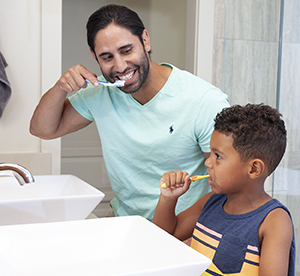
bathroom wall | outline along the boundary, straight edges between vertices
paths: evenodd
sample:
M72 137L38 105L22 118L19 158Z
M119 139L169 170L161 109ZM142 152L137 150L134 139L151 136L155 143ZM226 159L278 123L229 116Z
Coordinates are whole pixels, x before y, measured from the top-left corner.
M186 17L187 1L177 0L148 0L144 1L136 0L116 0L112 3L125 5L137 12L143 21L150 35L152 50L151 58L157 62L169 62L180 68L184 69L186 64L186 43L185 39L186 35ZM94 214L100 217L107 215L110 211L109 202L114 197L107 174L104 162L101 148L101 144L95 124L92 124L84 129L61 138L61 172L64 174L73 174L78 176L105 193L105 198L94 211ZM85 26L89 16L97 9L104 5L112 2L108 0L90 0L86 1L76 0L62 0L62 18L63 22L62 27L62 70L65 71L72 66L80 63L96 74L100 74L99 66L95 61L90 53L86 40L86 33Z
M300 221L298 214L298 208L300 197L300 137L299 133L300 127L300 116L298 109L300 102L300 32L299 28L300 22L300 2L296 0L278 0L270 1L248 0L243 1L235 0L215 0L214 62L213 79L214 84L222 89L228 94L231 104L265 103L278 108L282 114L286 124L288 140L287 150L281 163L267 183L266 188L268 192L287 206L292 213L296 239L296 249L300 247L299 237ZM299 253L296 253L296 275L300 276L300 260ZM282 51L280 47L280 24L282 18Z
M279 50L280 7L281 0L268 1L252 0L241 1L233 0L215 0L214 50L212 83L224 91L228 96L231 105L235 104L258 103L264 103L276 107L277 101L278 54ZM265 187L268 193L272 194L273 174L267 179Z
M299 111L300 99L300 27L300 2L297 0L285 0L284 5L282 43L282 50L280 78L279 111L281 112L286 123L288 142L287 148L284 159L274 176L274 196L286 204L293 216L294 226L296 238L296 276L300 276L300 220L299 213L300 189L299 185L300 181L300 115Z
M60 21L56 19L57 11L59 15L59 0L48 1L46 0L0 0L0 49L8 64L6 72L12 88L12 94L8 103L0 120L0 162L15 162L25 166L35 174L60 173L60 154L58 141L42 141L29 133L29 124L32 113L41 96L41 92L49 88L49 83L54 83L60 73L60 63L57 69L57 57L60 61L60 51L57 46L60 42L60 35L59 28L56 28ZM51 29L46 36L46 31L50 23ZM55 31L53 35L51 30Z
M12 95L4 111L3 117L0 120L1 141L0 148L0 153L15 152L34 151L38 146L38 140L32 137L28 131L30 115L39 97L40 81L41 77L40 66L41 49L40 48L41 16L39 12L40 8L40 1L18 1L14 0L10 1L0 0L1 9L0 24L0 48L8 64L6 72L12 88Z
M223 89L228 94L231 105L236 103L243 104L249 102L258 103L263 102L276 107L277 75L278 54L279 46L280 2L280 0L269 1L251 0L242 1L230 0L225 1L221 0L215 0L215 55L215 67L213 79L214 84Z

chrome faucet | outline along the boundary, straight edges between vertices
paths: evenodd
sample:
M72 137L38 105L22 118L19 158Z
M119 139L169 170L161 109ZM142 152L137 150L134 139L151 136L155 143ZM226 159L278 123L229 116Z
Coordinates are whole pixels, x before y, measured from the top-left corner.
M27 183L31 183L35 181L33 176L30 172L29 170L22 166L17 164L5 163L0 163L0 171L12 171L13 176L15 177L21 186L25 185Z

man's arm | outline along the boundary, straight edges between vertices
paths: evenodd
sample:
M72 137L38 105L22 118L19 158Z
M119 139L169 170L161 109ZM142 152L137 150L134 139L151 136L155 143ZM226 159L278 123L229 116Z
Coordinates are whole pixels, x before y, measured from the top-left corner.
M210 152L204 152L204 155L207 160L210 156Z
M65 72L53 87L44 94L35 110L30 123L30 133L43 139L52 139L57 138L85 127L91 123L90 121L80 115L72 106L66 98L67 94L81 89L87 86L85 79L89 80L94 86L98 86L97 77L81 65L76 65Z

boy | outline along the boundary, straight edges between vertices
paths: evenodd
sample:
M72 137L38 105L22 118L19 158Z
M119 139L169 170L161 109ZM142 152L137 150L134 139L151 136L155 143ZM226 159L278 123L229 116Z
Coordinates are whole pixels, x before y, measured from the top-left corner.
M176 216L174 211L178 198L188 190L191 183L188 173L180 171L173 171L163 174L160 185L164 184L167 188L161 188L161 193L154 217L153 222L180 240L185 240L192 237L191 247L210 258L213 264L202 275L270 275L275 276L294 275L295 248L292 221L289 211L278 201L270 197L264 190L264 181L275 169L281 160L286 148L286 132L284 123L276 109L261 104L257 105L249 104L244 107L238 105L223 109L215 119L214 131L211 137L211 156L206 160L207 172L210 176L208 181L212 191L199 199L194 205Z

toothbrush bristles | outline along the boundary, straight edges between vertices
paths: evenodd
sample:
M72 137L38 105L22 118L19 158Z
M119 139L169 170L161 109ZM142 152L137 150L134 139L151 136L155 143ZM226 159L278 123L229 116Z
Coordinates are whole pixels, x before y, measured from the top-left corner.
M108 86L123 87L125 84L125 80L117 80L113 83L103 81L99 81L98 79L98 83L104 86ZM92 83L89 80L85 79L86 82L90 84Z
M114 81L116 82L114 83L117 87L121 87L124 86L125 82L124 80L116 80L118 81Z

